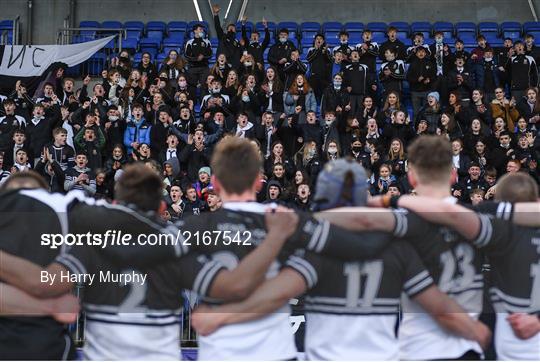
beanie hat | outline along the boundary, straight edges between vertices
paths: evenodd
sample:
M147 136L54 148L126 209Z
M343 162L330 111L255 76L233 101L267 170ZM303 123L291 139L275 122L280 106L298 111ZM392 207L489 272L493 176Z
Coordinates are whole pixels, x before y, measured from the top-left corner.
M211 176L211 171L210 167L206 166L205 167L201 167L199 170L198 174L205 173L209 175L207 176Z
M436 92L430 92L427 97L431 97L435 98L438 103L440 101L440 97L439 93L435 91Z

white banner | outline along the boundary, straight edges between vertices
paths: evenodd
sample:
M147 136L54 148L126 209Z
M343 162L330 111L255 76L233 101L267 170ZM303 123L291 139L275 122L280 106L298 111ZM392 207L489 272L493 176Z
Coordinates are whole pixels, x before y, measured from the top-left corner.
M105 38L83 43L66 45L6 45L3 54L0 65L0 75L25 77L40 76L52 63L59 62L65 63L70 67L82 63L102 48L116 36L110 36Z

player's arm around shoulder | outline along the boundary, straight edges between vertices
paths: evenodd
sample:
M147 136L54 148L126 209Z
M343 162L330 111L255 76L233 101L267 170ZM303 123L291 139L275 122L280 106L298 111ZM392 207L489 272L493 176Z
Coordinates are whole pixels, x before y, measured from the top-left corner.
M237 267L232 270L222 270L218 275L210 290L210 296L226 300L241 300L248 296L264 281L267 270L277 257L285 243L295 232L298 226L299 216L291 210L283 207L270 208L265 212L266 236L262 243L241 260Z

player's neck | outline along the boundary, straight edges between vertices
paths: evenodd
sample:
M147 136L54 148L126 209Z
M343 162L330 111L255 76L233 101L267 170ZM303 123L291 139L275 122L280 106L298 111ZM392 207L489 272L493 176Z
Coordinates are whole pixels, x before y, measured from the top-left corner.
M245 202L256 201L256 195L254 191L250 190L248 190L241 194L230 194L223 191L220 194L221 200L222 198L223 203L238 202Z
M428 184L426 185L417 185L415 191L419 196L423 196L430 197L438 199L443 199L451 196L450 190L448 186L444 185L434 185Z

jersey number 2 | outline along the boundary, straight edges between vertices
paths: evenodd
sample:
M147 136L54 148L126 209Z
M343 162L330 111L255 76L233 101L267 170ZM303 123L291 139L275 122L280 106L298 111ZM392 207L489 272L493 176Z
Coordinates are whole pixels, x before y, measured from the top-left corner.
M350 262L344 264L344 274L347 278L346 293L346 306L351 308L358 307L361 298L361 307L371 307L379 289L383 271L383 262L379 260L380 261L362 262ZM362 276L365 276L364 283L361 282ZM361 296L362 289L363 291Z

